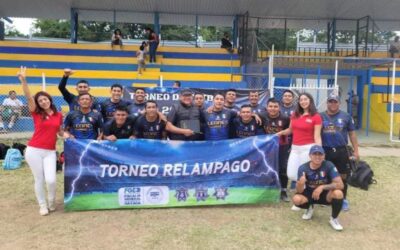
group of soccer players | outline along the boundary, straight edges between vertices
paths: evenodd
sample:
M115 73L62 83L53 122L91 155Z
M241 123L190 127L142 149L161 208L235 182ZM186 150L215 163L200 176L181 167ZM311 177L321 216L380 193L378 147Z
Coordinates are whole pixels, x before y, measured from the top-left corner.
M146 100L146 93L144 88L136 88L133 101L123 99L123 87L117 83L110 87L110 98L102 102L90 95L89 82L82 80L76 83L77 96L70 93L66 88L67 80L73 72L69 69L65 69L59 88L64 98L69 103L70 111L64 120L64 138L108 140L128 139L141 138L145 139L196 140L221 140L235 138L241 138L264 134L276 134L290 127L290 118L297 108L294 93L289 90L284 91L281 101L270 97L265 107L259 104L259 93L255 91L249 91L249 103L238 107L236 103L236 91L232 89L214 95L212 105L206 105L203 93L195 93L189 89L181 89L178 102L173 104L169 113L166 117L160 112L156 101ZM336 189L344 189L343 202L347 189L345 181L348 171L348 155L345 154L349 136L358 158L358 148L354 132L354 124L347 114L339 110L339 97L328 98L328 108L333 107L333 112L322 113L322 147L310 151L310 160L314 154L329 154L330 159L340 171L337 175L322 174L320 184L329 186L337 176L341 176L342 184L334 187L332 193L337 194ZM279 175L281 186L281 200L289 201L286 189L288 184L286 169L291 146L291 135L279 136ZM302 203L308 203L316 197L306 196L305 200L296 196L293 201L297 207L310 208ZM302 185L313 182L299 174L298 185ZM332 225L337 231L343 228L334 220L339 226ZM307 209L308 215L302 218L309 219L311 209ZM335 209L335 220L338 213L336 204ZM316 198L315 203L320 199L319 194ZM348 210L348 201L345 202ZM315 186L310 190L316 190Z

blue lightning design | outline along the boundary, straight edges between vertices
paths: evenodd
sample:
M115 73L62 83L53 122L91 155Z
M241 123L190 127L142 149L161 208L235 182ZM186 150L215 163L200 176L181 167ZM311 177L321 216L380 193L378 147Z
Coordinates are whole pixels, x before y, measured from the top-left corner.
M75 184L79 179L82 173L84 167L82 165L82 161L83 157L86 153L91 145L91 144L96 143L98 143L98 141L94 140L87 144L79 159L79 172L78 174L72 182L71 187L71 191L69 197L66 199L64 199L64 203L68 203L72 198L74 195L75 188Z
M272 173L278 181L279 179L277 172L278 171L276 171L270 167L266 160L266 156L264 152L257 146L256 140L259 140L257 136L255 136L252 140L253 145L255 149L259 152L262 157L264 164L267 168L267 172L263 172L256 174L251 174L254 176L259 177L264 176L262 175L268 176L269 173Z

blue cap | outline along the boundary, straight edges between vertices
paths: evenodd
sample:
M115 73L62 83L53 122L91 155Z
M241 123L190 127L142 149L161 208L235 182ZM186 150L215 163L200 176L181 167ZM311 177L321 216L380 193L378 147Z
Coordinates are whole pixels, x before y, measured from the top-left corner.
M329 101L333 100L339 102L340 101L340 97L337 95L333 93L329 95L328 100Z
M318 145L313 145L310 149L309 154L310 154L318 153L325 154L325 152L322 146Z

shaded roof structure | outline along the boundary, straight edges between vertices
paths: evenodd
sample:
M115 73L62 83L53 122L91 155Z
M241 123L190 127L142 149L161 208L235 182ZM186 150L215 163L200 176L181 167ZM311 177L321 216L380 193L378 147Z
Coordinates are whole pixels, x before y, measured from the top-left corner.
M342 19L356 19L369 15L382 29L399 30L400 24L400 0L272 0L134 0L45 0L20 0L6 1L2 0L0 4L0 16L7 17L22 17L56 19L69 19L72 7L78 11L80 20L107 21L127 22L152 23L155 11L159 13L160 24L185 24L190 25L195 23L193 16L198 15L198 25L231 25L233 16L248 12L251 17L265 17L278 20L282 18L293 19L297 21L287 23L288 28L298 26L305 28L313 28L317 26L326 27L326 21L318 25L318 20ZM276 22L269 22L265 27L277 27L282 25Z

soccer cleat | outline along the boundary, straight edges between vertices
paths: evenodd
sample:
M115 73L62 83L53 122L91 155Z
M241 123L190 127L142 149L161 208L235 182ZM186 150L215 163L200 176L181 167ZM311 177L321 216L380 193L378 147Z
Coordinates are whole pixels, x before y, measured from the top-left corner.
M39 211L40 215L45 216L49 214L49 211L46 205L42 205L41 204L40 209Z
M342 209L344 211L349 211L350 207L349 209L349 203L347 199L345 199L343 200Z
M282 190L280 196L280 198L282 201L289 202L290 200L288 196L286 191L284 190Z
M297 205L293 205L291 208L292 211L300 211L301 209L302 208L295 206Z
M331 217L329 221L329 222L333 229L335 229L337 231L342 231L343 229L343 228L340 224L337 218L333 218Z
M303 215L302 218L304 220L310 220L312 218L314 209L312 208L314 207L310 206Z

